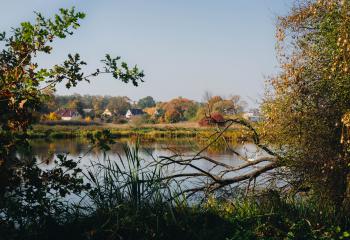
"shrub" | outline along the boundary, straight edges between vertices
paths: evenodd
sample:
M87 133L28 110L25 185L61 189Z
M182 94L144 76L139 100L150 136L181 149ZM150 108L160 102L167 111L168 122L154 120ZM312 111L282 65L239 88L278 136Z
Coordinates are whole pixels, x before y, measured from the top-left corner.
M84 121L88 123L90 123L92 121L91 117L87 116L88 117L85 117Z
M61 117L57 114L55 112L51 112L51 113L43 115L41 118L41 120L45 120L54 121L61 120Z
M216 123L222 124L225 120L223 116L221 116L223 115L217 112L216 112L211 115L211 119Z
M142 115L140 116L135 116L130 119L130 124L134 127L139 127L148 122L148 116L146 115Z
M222 114L216 112L210 115L212 116L209 117L205 117L201 119L198 123L201 126L212 126L217 124L219 125L223 125L225 124L225 120Z
M113 117L113 121L112 122L116 124L124 124L128 122L127 119L126 119L123 117Z

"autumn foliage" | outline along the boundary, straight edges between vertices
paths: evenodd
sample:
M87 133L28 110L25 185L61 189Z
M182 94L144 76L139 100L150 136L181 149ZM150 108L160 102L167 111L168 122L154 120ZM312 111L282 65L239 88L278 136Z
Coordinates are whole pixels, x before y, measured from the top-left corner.
M175 123L181 121L187 120L192 117L194 117L197 111L197 104L193 101L186 98L179 97L179 98L172 99L171 101L164 103L160 104L158 107L164 111L164 116L162 116L164 122L173 123Z
M219 125L223 125L225 124L225 120L221 113L217 113L219 112L215 112L210 115L212 116L202 118L198 123L201 126L210 126Z

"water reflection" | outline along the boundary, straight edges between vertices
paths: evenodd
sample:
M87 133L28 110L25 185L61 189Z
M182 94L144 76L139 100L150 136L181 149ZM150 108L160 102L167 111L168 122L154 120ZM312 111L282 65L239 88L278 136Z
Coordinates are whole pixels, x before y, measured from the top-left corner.
M78 158L84 156L83 161L88 162L103 158L103 153L98 148L93 148L86 139L74 138L76 139L57 139L53 140L39 139L31 140L30 144L32 147L33 156L29 157L36 157L39 161L50 165L57 154L67 154L71 158ZM160 156L167 156L175 154L193 156L206 146L206 142L200 142L195 139L189 139L171 140L161 140L154 142L140 142L140 156L146 161L151 161ZM237 165L242 163L242 160L238 159L236 155L225 145L217 145L209 148L201 154L231 165ZM124 152L123 148L124 144L131 146L136 145L135 140L131 139L119 139L111 146L111 150L106 153L112 159L119 159L119 156L124 157ZM231 148L249 158L254 158L259 154L253 144L236 145L232 144Z

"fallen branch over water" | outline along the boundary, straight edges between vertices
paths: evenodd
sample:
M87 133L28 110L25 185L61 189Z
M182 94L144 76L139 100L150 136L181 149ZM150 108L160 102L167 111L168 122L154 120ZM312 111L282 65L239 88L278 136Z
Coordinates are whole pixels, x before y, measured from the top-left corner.
M218 128L217 132L213 136L210 142L193 156L186 156L176 153L171 156L159 156L160 160L156 164L162 168L168 170L170 166L181 166L181 172L176 171L162 178L162 180L174 180L177 182L183 182L193 178L196 182L195 187L191 187L183 190L182 193L187 193L191 195L198 192L210 193L224 188L228 186L240 184L247 182L247 191L250 187L250 184L253 180L255 184L257 178L263 175L267 175L279 166L279 157L273 150L261 143L260 137L257 131L250 123L243 119L227 119L224 123L219 123L222 128ZM234 124L239 125L248 130L252 142L256 148L256 152L262 152L260 157L250 159L241 153L230 148L234 158L235 157L242 161L243 163L237 166L221 162L205 155L205 151L213 144L217 142L221 138L225 140L224 132ZM211 166L208 170L201 166L208 166Z

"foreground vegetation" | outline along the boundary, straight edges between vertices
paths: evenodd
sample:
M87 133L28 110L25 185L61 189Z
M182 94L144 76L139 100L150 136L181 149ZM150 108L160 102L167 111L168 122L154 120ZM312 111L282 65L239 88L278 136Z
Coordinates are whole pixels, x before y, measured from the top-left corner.
M277 198L273 202L271 195L267 194L258 200L251 200L247 199L233 202L222 202L209 199L205 206L171 205L167 202L143 203L136 209L133 202L120 202L115 208L107 207L85 214L76 212L65 215L64 221L53 218L45 219L45 222L39 225L28 225L22 229L16 229L3 223L0 227L3 239L60 239L64 238L73 239L219 239L326 239L349 239L349 225L339 221L334 211L328 212L322 206L324 212L320 212L318 207L309 203L293 203Z
M76 195L73 202L61 197L49 200L42 195L42 201L50 201L49 205L38 205L40 197L31 195L24 195L19 198L25 200L30 200L28 205L18 204L16 209L9 208L3 213L6 220L0 226L0 230L4 239L120 239L252 239L349 239L350 219L341 212L312 198L287 197L274 190L262 191L258 195L244 196L244 192L237 188L223 199L212 194L206 195L202 204L192 200L188 201L181 193L181 189L173 188L171 184L162 182L162 173L156 169L142 169L137 144L135 148L124 147L126 157L117 161L106 159L102 162L94 163L88 172L84 173L87 185L78 182L72 187L78 189L85 185L85 193ZM65 166L69 172L73 172L78 168L66 159L62 158ZM37 194L45 189L38 188ZM30 211L32 216L28 218Z

